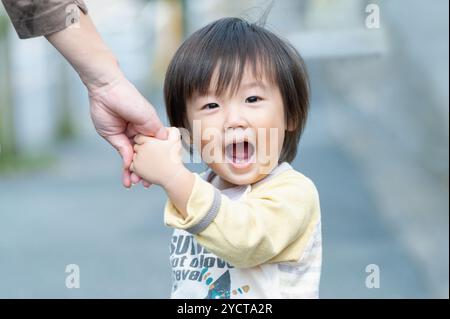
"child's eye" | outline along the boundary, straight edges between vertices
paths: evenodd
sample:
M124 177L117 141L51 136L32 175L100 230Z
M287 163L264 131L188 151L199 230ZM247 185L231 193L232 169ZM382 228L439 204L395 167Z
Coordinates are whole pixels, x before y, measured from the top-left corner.
M209 103L205 105L204 105L202 109L214 109L220 106L216 103Z
M252 96L248 97L245 101L247 103L253 103L257 102L261 100L261 98L257 96Z

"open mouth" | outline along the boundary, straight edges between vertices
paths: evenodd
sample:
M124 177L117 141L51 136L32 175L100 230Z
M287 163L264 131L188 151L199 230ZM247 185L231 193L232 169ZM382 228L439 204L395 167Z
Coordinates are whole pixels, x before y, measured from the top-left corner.
M255 148L251 142L245 141L240 142L235 142L228 144L225 148L225 155L229 162L235 165L240 167L242 166L246 166L252 162L254 156L253 156L255 152Z

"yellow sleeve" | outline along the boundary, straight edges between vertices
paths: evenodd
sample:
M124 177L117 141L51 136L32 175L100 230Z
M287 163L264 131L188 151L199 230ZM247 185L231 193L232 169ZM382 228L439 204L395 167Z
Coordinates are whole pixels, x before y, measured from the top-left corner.
M196 174L194 186L187 204L187 218L183 219L170 201L166 204L165 213L165 223L169 226L185 230L194 234L197 241L208 250L237 267L246 268L269 262L296 261L300 258L318 220L320 209L318 194L314 184L302 174L293 170L289 170L278 175L254 188L243 201L234 201L223 195L212 185Z

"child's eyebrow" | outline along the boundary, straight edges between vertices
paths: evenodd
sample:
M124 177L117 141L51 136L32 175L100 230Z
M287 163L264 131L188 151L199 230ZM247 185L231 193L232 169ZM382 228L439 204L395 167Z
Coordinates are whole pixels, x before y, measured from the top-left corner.
M265 84L261 81L252 81L254 82L244 83L246 84L241 84L240 89L248 89L257 87L262 89L265 90L266 88Z
M240 85L238 89L240 90L244 90L254 88L259 88L263 90L266 90L267 88L263 81L253 81L251 82L245 83ZM209 89L204 95L199 94L195 97L199 98L209 96L213 96L215 95L215 91L213 89Z

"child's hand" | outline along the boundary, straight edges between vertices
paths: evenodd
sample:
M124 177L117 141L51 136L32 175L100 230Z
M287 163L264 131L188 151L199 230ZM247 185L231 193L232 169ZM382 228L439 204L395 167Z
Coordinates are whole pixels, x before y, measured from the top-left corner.
M184 168L182 161L181 152L182 148L180 132L177 128L173 127L167 129L169 133L167 140L163 140L138 134L134 139L135 143L134 148L135 154L130 169L145 180L145 181L165 187L175 179L178 171L182 168Z

